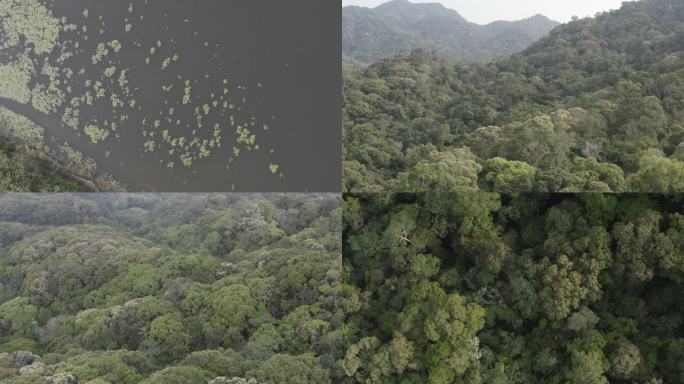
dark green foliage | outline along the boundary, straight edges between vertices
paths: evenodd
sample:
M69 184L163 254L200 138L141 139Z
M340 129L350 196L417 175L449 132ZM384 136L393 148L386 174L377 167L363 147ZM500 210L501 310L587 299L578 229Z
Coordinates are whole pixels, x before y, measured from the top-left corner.
M393 0L372 9L353 6L343 8L343 54L352 65L356 62L370 64L389 56L421 47L432 50L452 61L468 62L506 56L523 50L560 24L540 15L514 22L500 21L481 26L467 21L455 11L446 8L439 4L413 4L405 0Z
M684 305L681 296L684 271L681 225L684 202L681 196L584 194L502 195L476 192L385 195L379 194L347 195L343 253L344 277L340 305L345 314L343 336L347 352L342 364L349 383L625 383L682 383Z
M49 163L40 159L30 156L27 152L25 147L11 143L7 139L0 137L0 191L5 192L84 192L89 191L84 186L72 179L66 176L58 169Z
M562 25L520 54L493 62L454 65L436 55L419 50L385 59L365 69L346 71L344 86L344 189L350 192L402 192L474 189L502 192L610 192L654 192L671 193L684 190L684 51L681 32L684 27L684 3L678 0L642 0L624 3L621 9Z
M208 194L18 195L8 194L0 197L0 383L209 383L279 384L284 383L330 383L344 375L338 362L344 357L340 333L341 315L336 300L339 291L341 214L340 199L332 195L212 195Z

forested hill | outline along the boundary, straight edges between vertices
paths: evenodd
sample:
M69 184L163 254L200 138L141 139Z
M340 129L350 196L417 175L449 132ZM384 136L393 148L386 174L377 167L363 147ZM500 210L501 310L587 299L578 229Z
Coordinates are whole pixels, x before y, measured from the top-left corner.
M350 191L457 189L483 189L501 191L628 191L661 192L684 191L684 2L677 0L644 0L624 3L621 9L566 24L553 30L550 35L519 54L494 62L454 65L440 57L419 51L388 58L368 68L347 73L344 84L345 188Z
M0 384L103 384L209 384L326 384L341 376L338 361L343 357L336 300L339 290L341 217L338 197L331 195L90 195L0 196Z
M347 60L368 64L373 63L385 57L419 48L434 50L440 55L454 62L466 62L489 59L522 51L550 31L559 24L541 15L514 22L502 21L481 25L469 22L454 10L448 9L440 4L413 4L406 0L394 0L371 9L357 6L343 7L343 53Z

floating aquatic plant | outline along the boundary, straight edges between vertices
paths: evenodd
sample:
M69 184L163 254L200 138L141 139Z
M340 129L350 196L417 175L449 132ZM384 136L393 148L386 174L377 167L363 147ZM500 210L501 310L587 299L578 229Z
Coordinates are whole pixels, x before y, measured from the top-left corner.
M105 69L104 74L107 77L112 77L116 72L116 67L114 66L112 66Z
M144 145L145 151L146 152L154 152L156 148L156 142L153 140L147 140Z
M191 92L192 88L189 80L186 80L185 83L184 94L182 102L185 105L189 104L191 101Z
M103 60L103 58L109 54L109 51L104 43L99 43L96 49L95 53L92 57L92 63L93 65L97 64Z
M79 118L80 110L72 108L67 106L62 117L62 121L64 125L73 129L78 129L79 122Z
M0 45L5 48L15 47L19 45L21 35L25 38L26 43L34 46L36 54L47 54L51 53L57 43L60 31L60 20L54 17L51 11L37 0L0 0L0 16L2 16L2 26L4 33Z
M84 129L85 134L88 136L93 144L96 144L105 140L109 137L110 133L108 130L100 128L92 124L88 124Z
M36 110L44 114L49 114L57 111L57 108L63 104L64 100L64 93L52 83L47 88L42 84L38 83L34 87L31 93L32 105Z
M0 122L4 123L0 125L0 135L16 138L31 146L39 148L44 146L44 138L45 132L43 128L34 122L25 117L14 112L4 107L0 106Z
M29 83L31 79L29 74L14 65L0 65L0 97L16 101L23 104L28 103L31 97L31 91L29 87Z
M112 41L108 43L109 47L113 49L115 53L119 53L122 48L122 47L121 43L117 40L112 40Z

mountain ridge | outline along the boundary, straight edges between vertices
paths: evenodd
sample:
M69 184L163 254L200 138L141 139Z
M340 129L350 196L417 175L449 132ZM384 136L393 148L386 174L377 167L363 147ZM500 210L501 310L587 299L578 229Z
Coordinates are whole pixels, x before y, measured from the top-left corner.
M401 16L407 16L416 19L422 19L432 17L452 17L463 22L469 22L457 11L446 7L439 3L419 3L421 4L412 3L407 0L392 0L369 9L382 13L395 13L399 11L405 13Z
M453 62L468 62L492 59L497 57L510 55L522 51L561 24L539 14L518 21L496 21L482 25L468 21L457 11L446 7L438 3L412 3L407 0L393 0L372 8L353 6L343 7L343 54L347 62L354 61L364 64L371 64L389 56L419 48L432 50Z

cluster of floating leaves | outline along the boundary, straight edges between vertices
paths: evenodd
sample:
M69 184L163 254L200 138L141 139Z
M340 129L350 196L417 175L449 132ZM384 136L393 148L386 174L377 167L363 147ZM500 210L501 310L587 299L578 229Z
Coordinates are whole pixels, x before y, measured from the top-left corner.
M44 144L44 129L31 120L4 107L0 106L0 135L18 139L35 147L42 147Z
M127 124L131 116L143 114L143 108L136 99L137 90L130 85L137 69L141 69L141 78L147 77L151 68L167 72L184 57L169 51L176 39L160 40L145 49L136 38L132 47L126 47L119 40L99 41L92 52L85 52L85 42L89 39L87 23L94 20L98 25L95 38L101 39L107 24L102 15L94 16L89 9L84 9L79 20L68 21L54 17L49 7L38 0L0 0L1 35L0 50L9 62L0 65L0 97L23 104L30 103L35 110L47 115L59 114L63 125L87 136L94 145L120 138L121 133L132 134L129 127L135 127L143 137L141 150L149 153L161 151L171 157L171 161L159 161L169 168L174 168L177 162L190 168L195 161L208 158L220 151L230 152L227 168L239 157L242 151L262 151L256 132L269 130L268 124L261 123L254 117L243 118L247 87L241 85L233 86L228 78L216 81L208 74L193 79L177 75L174 81L162 86L158 92L163 98L163 109L152 114L147 107L141 120ZM10 118L32 143L42 142L43 133L3 108L0 118ZM144 61L125 69L119 59L119 55L132 48L144 48L148 54ZM144 21L144 16L134 17L135 6L130 2L127 10L130 15L119 28L127 35L135 28L135 23ZM92 67L69 68L71 57L86 54ZM194 88L199 84L217 84L210 95L197 94ZM105 116L85 113L105 104L110 104L111 115ZM223 140L225 128L234 131L235 142L226 147ZM284 177L278 165L270 164L268 172ZM83 23L80 27L72 22Z
M0 97L17 101L21 103L28 103L31 98L31 91L29 87L30 77L31 73L24 68L23 69L20 63L14 63L7 65L0 65Z
M53 17L51 11L44 7L38 0L4 0L0 2L0 14L3 20L2 26L4 35L0 47L4 49L18 47L20 43L20 36L23 36L28 44L32 45L36 54L48 54L52 52L57 41L61 30L63 27L61 21Z

